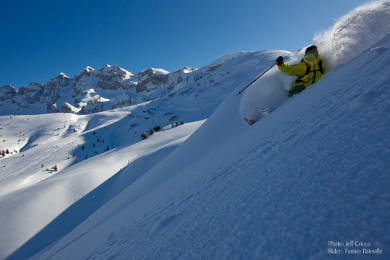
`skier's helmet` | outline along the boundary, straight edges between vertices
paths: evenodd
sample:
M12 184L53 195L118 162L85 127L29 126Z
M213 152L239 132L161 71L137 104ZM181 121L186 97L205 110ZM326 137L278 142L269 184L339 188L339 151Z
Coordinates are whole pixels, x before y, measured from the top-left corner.
M313 45L311 46L310 46L306 49L305 54L305 59L309 61L312 61L316 59L317 57L318 59L318 51L317 46Z

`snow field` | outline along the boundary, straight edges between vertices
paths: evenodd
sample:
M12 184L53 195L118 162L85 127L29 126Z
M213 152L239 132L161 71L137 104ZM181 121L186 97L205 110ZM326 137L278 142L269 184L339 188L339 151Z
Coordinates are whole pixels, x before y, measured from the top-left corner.
M329 259L337 249L343 254L342 259L366 259L366 255L347 254L343 246L329 246L329 241L362 241L370 246L349 247L354 250L383 250L375 259L389 259L389 217L390 212L389 149L389 57L390 39L388 35L373 46L362 38L366 26L354 26L355 16L366 18L357 20L368 25L388 19L387 1L367 5L341 19L332 30L343 34L325 34L329 41L323 41L324 59L333 60L328 51L337 48L336 41L354 49L355 38L349 40L348 35L352 35L368 49L354 56L345 48L348 59L330 71L316 84L290 99L284 97L292 78L283 76L275 69L240 96L235 95L281 55L290 63L299 61L304 48L294 53L278 51L253 52L227 55L230 60L218 67L210 81L196 82L170 96L127 108L73 118L72 124L81 128L75 139L87 141L85 150L78 150L83 156L95 151L89 138L109 136L110 150L86 160L77 161L47 178L38 176L23 186L17 186L29 179L31 166L20 164L24 170L2 173L0 204L0 258L19 259L112 259ZM59 129L60 136L46 129L57 129L60 118L50 121L46 119L32 124L27 133L33 145L37 139L42 144L23 151L45 154L50 164L58 160L57 156L50 157L50 150L61 141L66 142L73 135L72 131ZM242 119L242 115L251 108L250 101L259 109L266 107L273 112L249 128ZM133 139L153 127L178 120L186 121L182 127L167 127L143 141ZM13 133L27 123L20 119L0 132L16 142ZM0 161L16 168L20 152ZM387 33L386 28L373 35L377 42ZM68 155L75 150L61 148L61 152ZM9 118L1 117L7 127ZM34 155L29 154L27 160L34 161Z
M77 259L95 258L100 259L114 258L157 259L328 259L333 257L329 241L364 241L369 247L351 247L352 250L382 250L383 254L377 255L377 259L387 259L389 255L389 216L390 182L388 176L390 150L386 147L390 140L388 130L390 105L388 100L390 96L388 76L390 39L388 37L350 64L336 68L320 82L299 95L295 96L251 127L245 125L237 113L241 99L233 92L206 122L180 146L161 162L124 190L56 244L42 252L32 259L60 259L66 256ZM366 66L367 58L373 59L373 52L379 47L387 50L372 60L372 66ZM339 247L345 259L365 259L366 255L346 255L343 247ZM361 76L369 81L354 81L356 68L362 72ZM372 81L374 71L382 72L383 80Z

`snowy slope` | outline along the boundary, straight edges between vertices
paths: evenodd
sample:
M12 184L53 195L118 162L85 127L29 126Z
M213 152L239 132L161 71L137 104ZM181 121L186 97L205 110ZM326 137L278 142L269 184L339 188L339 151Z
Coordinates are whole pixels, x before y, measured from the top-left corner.
M303 49L293 53L277 51L243 52L221 56L216 62L221 63L211 76L182 88L174 94L135 106L84 116L64 114L52 115L0 117L1 135L9 148L19 151L0 161L7 166L0 169L0 258L25 259L163 259L331 259L335 251L347 258L345 249L361 250L361 255L351 254L350 259L368 258L362 252L382 252L375 259L389 258L389 155L389 80L390 40L389 36L372 47L370 42L365 42L367 51L349 56L351 62L334 68L318 83L288 101L284 96L291 79L274 70L241 96L235 95L280 55L292 62L300 60ZM242 107L250 93L272 106L272 112L250 128L242 120ZM369 25L378 20L389 22L387 7L376 3L360 8L348 15L371 13L365 20ZM340 19L339 31L361 30L360 26L350 26L356 19ZM165 126L163 130L140 142L140 135L157 125ZM386 28L371 37L377 41L387 34ZM345 241L363 241L357 246L347 247ZM59 172L44 171L55 164L59 166ZM364 34L355 33L354 43L360 41ZM272 95L271 101L260 95L258 91ZM267 82L279 90L275 92L261 82ZM186 123L182 126L171 126L181 120ZM331 54L324 52L323 58L331 60ZM328 40L336 36L325 34ZM334 48L331 41L325 47Z
M168 155L207 119L231 92L241 83L250 80L280 55L288 53L284 51L260 51L226 55L226 57L217 59L213 73L206 78L192 83L169 95L133 106L89 115L59 114L50 114L31 116L0 116L0 134L4 141L1 145L1 150L8 149L14 152L1 160L0 179L0 227L4 235L0 237L0 247L1 257L8 255L41 231L47 239L39 239L39 246L35 245L28 250L23 250L25 254L35 253L70 231L101 206ZM100 201L91 206L90 197L98 189L111 190L104 200ZM141 133L147 133L156 126L163 127L162 131L141 142ZM123 168L129 164L130 169L137 169L137 173L128 179L121 177ZM81 217L75 213L75 209L89 208ZM119 190L115 181L109 181L116 178L122 179ZM59 218L64 228L57 228L56 222ZM185 122L184 126L175 126L181 122ZM57 165L57 172L51 169ZM48 226L49 231L45 231L44 226ZM141 165L147 163L147 168Z
M344 259L348 258L346 250L360 250L360 255L350 254L351 259L366 259L368 252L382 253L374 259L388 259L390 250L389 205L390 197L389 162L390 88L389 77L390 35L365 52L351 63L334 69L322 81L301 94L291 99L252 127L245 126L237 114L240 98L233 93L201 127L170 155L99 210L68 235L33 259L88 259L238 259L333 259L332 250L337 249ZM346 246L345 241L360 241L350 247ZM344 243L335 247L330 241ZM374 80L376 72L383 76ZM361 72L357 81L356 70Z
M88 66L72 78L62 73L50 80L47 84L31 83L28 88L17 89L13 86L7 85L0 87L0 115L27 115L49 113L61 113L90 114L138 104L157 99L166 96L175 95L179 90L191 85L190 89L198 89L209 85L216 84L225 77L229 77L236 68L222 65L241 56L253 56L252 52L236 52L223 55L219 57L211 63L199 69L184 67L171 73L162 69L150 68L135 74L119 67L114 65L108 65L96 70ZM224 69L220 69L221 65Z
M114 148L127 143L134 144L141 140L141 133L147 132L154 127L159 126L163 127L182 122L196 122L208 118L235 87L244 80L249 80L271 62L279 55L287 53L283 51L263 51L249 53L225 64L220 63L214 74L209 76L207 80L202 80L189 85L176 92L151 101L128 107L89 115L64 114L27 116L6 116L0 117L0 134L2 138L1 150L10 150L13 154L6 155L2 162L4 166L1 176L5 180L0 183L0 194L4 194L16 189L23 188L27 185L14 185L21 182L30 185L50 176L47 172L42 174L42 169L50 168L57 164L61 170L88 158L104 153L108 147ZM28 183L23 181L30 176ZM206 83L213 82L211 86Z

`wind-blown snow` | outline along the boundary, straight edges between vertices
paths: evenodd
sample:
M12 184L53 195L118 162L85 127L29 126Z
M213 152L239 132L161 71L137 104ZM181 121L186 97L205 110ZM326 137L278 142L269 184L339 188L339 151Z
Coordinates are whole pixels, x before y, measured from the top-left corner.
M350 61L356 57L362 52L386 36L387 33L390 33L390 1L386 0L387 1L374 1L358 7L346 15L342 17L336 22L332 28L315 36L313 41L318 47L323 57L324 63L329 69L339 64L344 64Z
M242 117L258 121L257 120L271 112L278 107L281 103L287 99L288 92L286 90L291 83L292 82L291 78L281 73L275 65L275 66L250 86L244 93L241 102L240 109Z
M384 38L347 63L331 70L316 84L290 99L285 98L291 79L274 68L241 95L236 94L273 63L277 56L282 55L291 62L298 61L303 49L294 53L279 51L244 53L222 64L213 75L214 83L197 92L193 84L173 96L128 108L85 116L67 115L56 119L54 115L1 117L2 135L18 151L17 138L27 160L22 160L22 152L2 159L6 174L1 174L0 219L0 258L19 259L162 259L334 259L333 250L340 250L340 259L388 259L390 255L390 206L389 151L390 102L390 35ZM86 149L77 148L75 153L84 156L94 150L91 140L102 137L111 149L88 159L60 160L60 172L53 174L37 169L37 159L53 164L61 158L53 154L70 154L78 143L84 144ZM240 117L251 112L241 105L246 98L250 102L249 94L256 95L271 113L249 128ZM182 126L165 126L163 130L143 141L130 139L154 126L168 119L183 119L186 123ZM363 241L365 246L346 246L346 241ZM345 249L362 250L361 255L347 254ZM363 254L363 249L378 252L376 256ZM218 74L231 74L218 80ZM28 176L29 163L34 174ZM102 142L96 142L97 148L103 148ZM345 243L336 246L330 242Z
M325 73L337 65L346 63L357 57L360 53L374 44L390 33L390 1L376 1L358 7L337 21L332 28L319 34L314 37L313 42L318 48L324 64ZM240 107L242 117L254 120L258 120L269 112L275 109L287 99L287 92L283 90L289 90L292 82L297 78L287 76L279 71L276 66L247 89L249 90L244 93ZM307 46L291 54L287 54L283 55L286 62L290 64L298 64L303 57Z

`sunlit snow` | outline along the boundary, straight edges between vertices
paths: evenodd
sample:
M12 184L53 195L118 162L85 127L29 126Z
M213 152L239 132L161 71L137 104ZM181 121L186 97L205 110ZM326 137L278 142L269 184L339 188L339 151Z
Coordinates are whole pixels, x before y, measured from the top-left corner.
M214 63L219 65L210 76L209 81L193 82L171 94L132 106L88 115L63 114L11 115L0 117L0 150L10 150L0 161L0 259L301 259L390 259L390 181L389 177L390 161L390 70L389 1L366 4L339 19L334 26L313 39L330 68L321 80L300 94L288 99L287 91L294 78L286 76L274 67L240 95L236 95L282 55L289 64L299 62L306 46L294 52L280 51L239 52L220 57ZM261 120L249 127L243 120L247 115ZM147 133L148 138L142 141L141 134ZM150 132L158 125L162 130ZM346 241L359 242L348 246ZM96 94L91 90L91 99Z

